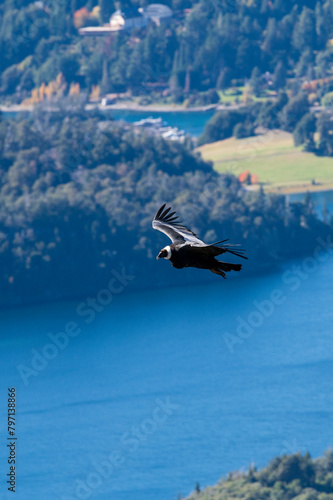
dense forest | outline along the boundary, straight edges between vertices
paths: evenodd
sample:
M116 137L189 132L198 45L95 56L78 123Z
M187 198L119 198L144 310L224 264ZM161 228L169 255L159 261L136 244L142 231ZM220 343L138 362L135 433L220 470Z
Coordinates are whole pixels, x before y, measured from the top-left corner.
M331 113L333 98L333 0L177 0L161 1L172 9L173 15L170 22L159 26L152 22L143 28L127 30L102 38L80 36L78 31L81 26L102 25L109 22L110 16L117 8L137 8L147 5L148 1L74 0L67 2L60 0L35 1L23 0L5 0L0 6L0 103L33 104L47 100L57 100L65 95L80 95L82 99L95 101L108 94L121 95L140 104L163 103L177 103L187 106L218 104L244 106L240 111L227 111L214 117L200 139L201 144L233 135L239 138L254 135L257 127L280 128L294 133L296 147L304 144L305 150L328 156L333 156L333 124Z
M23 0L5 0L0 7L1 91L3 95L15 94L17 101L43 83L48 84L61 72L67 84L77 83L89 93L93 84L101 85L103 92L129 91L135 94L150 94L149 84L166 83L174 100L181 101L200 92L203 100L216 102L216 93L204 94L212 89L223 90L251 79L252 94L257 95L265 88L277 91L288 87L295 94L299 92L305 80L325 79L307 88L312 100L320 99L332 89L333 0L177 0L161 1L173 9L172 21L169 26L150 24L145 29L120 32L109 39L85 38L78 35L78 25L106 23L115 8L144 5L150 2L143 1L75 0L68 2L60 0L35 1ZM83 21L79 15L83 8L92 15Z
M236 472L229 474L227 478L223 478L216 486L207 488L200 493L200 487L197 483L195 493L186 498L190 500L235 500L239 499L254 500L333 500L333 453L330 449L323 457L312 459L308 453L304 455L298 453L291 455L285 455L276 458L265 468L258 471L255 467L250 467L247 473Z
M332 228L315 218L310 198L305 204L298 203L287 205L284 196L267 196L261 191L255 193L247 192L233 175L220 175L185 145L150 136L129 125L124 126L98 115L86 112L81 105L67 98L63 111L48 112L42 104L31 115L12 121L0 120L0 266L2 273L0 284L0 301L2 305L85 295L98 291L109 280L110 270L124 268L136 277L133 287L161 286L175 283L177 271L165 262L156 262L155 257L168 240L161 234L152 230L151 221L160 204L167 202L177 209L182 219L205 240L212 242L228 237L233 242L240 243L248 250L249 264L244 266L244 273L263 271L279 263L282 259L302 255L314 249L318 235L326 237ZM181 275L185 282L211 279L206 273L195 271L188 273L184 270Z

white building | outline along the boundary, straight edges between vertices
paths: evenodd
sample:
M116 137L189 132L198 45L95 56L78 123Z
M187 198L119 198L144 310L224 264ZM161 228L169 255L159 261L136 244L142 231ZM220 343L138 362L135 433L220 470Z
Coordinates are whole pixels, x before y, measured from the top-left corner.
M149 20L138 10L133 8L134 9L126 9L118 10L111 15L110 22L110 26L114 28L127 29L143 28L148 25Z

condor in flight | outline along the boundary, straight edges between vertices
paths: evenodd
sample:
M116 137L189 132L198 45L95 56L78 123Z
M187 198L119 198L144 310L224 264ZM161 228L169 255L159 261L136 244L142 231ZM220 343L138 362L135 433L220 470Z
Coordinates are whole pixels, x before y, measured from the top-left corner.
M226 272L232 271L240 271L242 266L239 264L234 264L218 261L214 257L227 252L236 256L246 259L248 258L243 254L244 250L234 248L238 245L225 244L221 246L216 246L227 241L225 240L208 245L202 241L190 230L177 221L178 217L175 212L170 213L171 207L166 209L166 203L157 211L152 223L153 228L162 232L170 238L172 243L161 250L156 259L164 258L170 261L173 267L180 269L187 267L193 267L203 269L207 269L214 273L226 278Z

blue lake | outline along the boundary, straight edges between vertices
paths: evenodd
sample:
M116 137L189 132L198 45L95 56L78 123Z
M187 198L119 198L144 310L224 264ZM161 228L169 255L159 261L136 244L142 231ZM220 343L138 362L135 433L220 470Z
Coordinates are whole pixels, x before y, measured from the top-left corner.
M4 483L7 470L6 387L15 387L17 394L17 500L92 498L126 500L173 500L192 491L197 480L202 486L215 483L223 474L236 469L246 469L251 462L261 467L277 454L309 450L315 457L333 445L333 363L332 306L333 256L321 253L328 260L312 267L306 260L288 264L286 276L282 272L250 279L216 279L214 284L131 293L131 283L124 292L114 295L111 303L88 315L80 316L77 311L79 301L0 311L2 361L0 367L1 386L0 401L1 442L0 451L0 499L12 498ZM73 336L58 336L59 347L52 346L54 335L66 328ZM296 265L301 265L303 278L295 278ZM170 268L176 283L182 272ZM258 309L265 308L265 317ZM43 352L49 359L41 358Z
M149 117L156 118L160 117L170 126L177 127L193 137L197 137L201 135L206 124L213 115L214 111L197 111L165 112L133 111L128 110L113 110L108 112L114 119L126 121L132 123Z
M329 190L325 191L315 192L311 193L311 197L316 214L322 218L323 214L324 207L326 207L328 217L333 215L333 190ZM290 202L303 202L306 196L304 193L293 194L289 195Z

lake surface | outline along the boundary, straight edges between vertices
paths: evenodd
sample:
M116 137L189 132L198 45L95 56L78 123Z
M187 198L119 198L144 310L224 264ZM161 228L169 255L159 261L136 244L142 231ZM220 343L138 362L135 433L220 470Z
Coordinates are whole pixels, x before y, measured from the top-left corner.
M316 214L321 218L323 218L323 213L324 207L326 207L327 213L328 218L333 215L333 190L328 190L326 191L311 192L311 197ZM290 202L303 202L307 194L301 193L290 194L289 197Z
M251 279L216 280L209 285L130 293L131 283L125 292L114 295L110 304L88 314L86 302L77 314L79 301L24 308L1 312L0 418L1 426L0 467L0 499L13 497L3 484L8 471L6 445L6 387L15 387L17 394L17 500L92 498L103 500L173 500L192 491L197 480L202 486L215 483L223 474L236 469L246 469L251 462L261 467L277 454L309 450L315 457L333 445L333 360L332 309L333 255L324 263L310 265L308 260L287 264L287 274L278 273ZM53 335L65 329L76 337L59 337L63 349L52 347ZM303 267L303 278L295 278L295 264ZM43 352L50 358L46 361L32 359ZM169 268L177 281L182 272Z
M123 110L113 110L109 112L112 117L117 120L123 120L131 123L151 117L153 118L157 118L161 117L166 124L173 127L177 127L193 137L199 137L202 133L206 124L213 115L215 111L214 110L204 111L161 112L155 112Z

